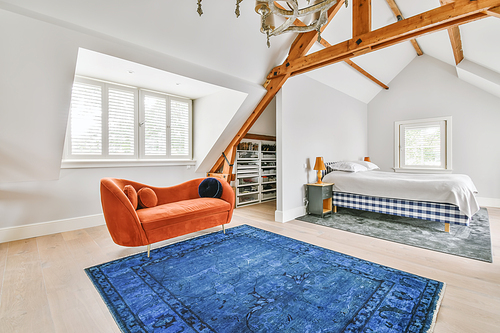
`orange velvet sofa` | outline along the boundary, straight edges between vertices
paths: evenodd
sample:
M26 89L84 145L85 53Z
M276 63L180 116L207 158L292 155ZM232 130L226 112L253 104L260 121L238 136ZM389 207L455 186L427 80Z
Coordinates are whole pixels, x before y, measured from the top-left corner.
M229 183L221 179L222 193L220 198L200 197L198 190L199 185L205 178L194 179L172 187L155 187L128 180L112 178L102 178L100 184L101 200L103 212L108 230L114 242L119 245L132 247L147 245L149 254L150 244L220 225L224 228L224 224L230 223L232 217L235 199L234 192ZM157 204L153 207L135 209L134 204L123 190L127 185L132 186L137 192L144 188L151 188L157 196Z

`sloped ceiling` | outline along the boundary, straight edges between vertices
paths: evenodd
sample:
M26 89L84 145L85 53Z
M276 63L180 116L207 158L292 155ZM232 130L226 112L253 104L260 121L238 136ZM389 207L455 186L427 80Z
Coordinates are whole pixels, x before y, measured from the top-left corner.
M492 17L460 26L464 55L466 59L500 74L500 62L495 59L500 59L500 19ZM339 63L304 74L366 103L370 102L378 93L384 94L384 89L344 63ZM409 41L394 46L350 59L358 65L390 88L390 82L418 55ZM417 38L417 42L424 53L454 66L456 65L448 32L444 30ZM322 35L323 38L333 45L352 38L352 6L342 7ZM411 17L440 6L440 0L395 0L404 18ZM386 0L372 0L372 31L397 21ZM323 47L317 43L309 53L319 51ZM459 78L465 79L465 74Z
M254 1L246 0L241 2L240 17L235 16L235 1L206 0L202 2L204 14L199 18L196 0L150 0L146 1L126 0L86 0L2 0L3 7L10 7L37 13L55 20L94 31L153 50L180 58L214 70L229 74L254 83L262 84L270 70L283 62L295 35L287 34L271 38L271 48L266 47L266 38L259 30L260 19L254 10ZM500 23L500 18L487 18L460 27L465 58L485 68L500 73ZM368 104L375 95L384 90L342 62L307 74L317 80ZM416 55L410 43L406 42L399 45L351 59L390 88L390 82ZM451 45L446 31L416 38L424 53L455 66ZM352 5L339 11L323 34L323 38L333 45L352 37ZM397 21L386 0L372 0L372 29L374 30ZM405 18L440 7L440 0L395 0ZM323 48L317 43L310 52Z
M169 92L171 94L196 99L220 92L227 89L179 75L115 57L86 49L80 47L78 55L75 74L81 76L111 81L152 90Z
M254 10L254 2L248 0L241 2L241 15L237 19L235 13L235 5L233 1L203 0L203 14L200 18L197 12L197 0L149 0L145 1L127 0L3 0L0 4L4 3L15 9L17 8L37 13L64 23L91 30L109 36L218 71L231 74L237 77L253 82L263 83L270 69L286 57L289 46L293 40L294 35L284 35L272 40L272 48L267 48L265 36L259 32L260 19Z
M203 70L203 79L218 77L214 83L233 89L236 81L248 83L248 97L218 138L212 153L203 160L204 165L212 164L241 126L265 92L261 86L270 70L283 62L296 35L288 34L271 38L271 48L266 47L266 37L259 32L260 19L254 10L254 1L248 0L241 2L241 17L235 18L235 1L208 0L202 1L204 14L200 17L197 12L197 0L105 0L0 0L0 9L17 15L6 15L22 32L24 21L34 29L37 25L44 28L35 35L28 28L25 40L12 40L9 23L0 22L3 39L19 49L0 53L7 74L0 82L11 101L5 105L15 105L20 91L27 88L36 92L44 100L46 92L39 89L37 82L27 82L16 75L14 65L23 62L23 67L35 71L45 65L44 71L51 77L51 85L65 88L52 93L52 100L44 106L53 111L53 119L39 111L35 102L20 100L25 105L20 112L33 123L22 130L14 126L5 130L0 139L2 146L14 147L22 140L11 140L17 137L24 138L23 132L41 134L40 122L57 127L42 139L31 140L45 147L62 146L69 102L72 74L75 69L76 54L67 50L59 51L66 63L60 64L54 55L57 51L58 43L72 43L70 35L62 31L49 35L54 25L106 40L119 42L121 54L143 53L160 68L169 67L168 60L190 66L189 72ZM500 69L500 19L492 17L460 26L466 64L457 69L460 78L492 93L498 92ZM386 91L343 62L304 74L367 104L377 95ZM351 59L359 66L390 87L392 81L417 55L410 43L407 42ZM17 174L9 178L22 180L52 179L58 175L62 151L52 147L50 154L45 153L29 141L22 144L40 152L35 158L47 161L46 165L50 165L50 178L45 177L37 170L23 172L33 177L22 179L16 175L28 165L29 161L15 159L19 156L11 156L11 169ZM424 53L455 66L452 47L446 30L417 38ZM352 37L352 5L342 8L321 36L333 46ZM372 0L372 30L396 22L396 18L385 0ZM440 6L440 0L396 0L404 17L410 17ZM22 115L12 113L2 115L5 129ZM30 44L47 50L41 55L33 56ZM65 66L58 75L51 75L53 69ZM30 21L19 18L18 14L35 20ZM317 43L310 52L322 49ZM298 0L304 6L306 0ZM82 72L92 70L80 68ZM3 156L10 156L3 150ZM9 76L18 80L8 80Z

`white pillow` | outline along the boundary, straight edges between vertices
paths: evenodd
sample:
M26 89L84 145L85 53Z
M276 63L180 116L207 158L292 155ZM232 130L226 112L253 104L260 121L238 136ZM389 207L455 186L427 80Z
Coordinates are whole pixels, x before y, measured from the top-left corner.
M373 170L380 169L377 165L371 162L363 161L356 161L354 162L360 165L364 166L369 170Z
M337 162L330 164L330 167L334 170L349 172L357 172L368 171L368 168L355 162L345 161L339 161L341 162Z

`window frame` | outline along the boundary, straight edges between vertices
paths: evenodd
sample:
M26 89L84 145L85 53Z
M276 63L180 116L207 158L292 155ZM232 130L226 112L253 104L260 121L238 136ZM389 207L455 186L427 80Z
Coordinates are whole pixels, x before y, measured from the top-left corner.
M144 160L155 160L162 159L167 160L186 159L191 160L192 158L192 99L169 95L165 93L144 89L139 89L139 142L141 142L139 153L139 159ZM166 100L167 113L166 126L166 136L167 144L165 156L161 155L160 156L148 155L145 154L145 148L143 144L145 141L145 107L144 103L146 95L153 96L159 98L165 98ZM188 117L189 117L188 134L189 139L188 150L188 155L181 155L174 157L171 152L171 101L179 101L187 103L189 108L189 112Z
M394 165L393 170L396 172L419 173L452 173L452 116L446 116L444 117L428 118L424 119L401 121L396 121L394 124ZM441 166L405 165L404 144L405 139L404 134L404 129L410 127L419 127L434 126L438 123L441 128L441 134L440 152L442 161Z
M80 168L134 166L182 165L194 165L196 164L192 157L193 138L192 127L192 118L193 114L192 109L193 104L192 99L170 95L164 92L155 91L87 77L75 76L74 82L80 82L86 84L96 85L101 87L101 105L102 111L101 128L102 150L101 155L86 155L72 154L71 125L71 108L69 111L63 156L61 168ZM182 156L177 156L173 157L170 153L170 131L168 130L166 141L167 147L167 154L156 156L144 155L144 126L142 126L145 117L144 102L144 98L145 94L161 96L167 100L167 126L170 127L170 100L179 100L188 104L189 108L188 146L189 154ZM108 123L109 121L108 106L109 88L133 92L134 96L134 155L123 155L109 154L109 148Z

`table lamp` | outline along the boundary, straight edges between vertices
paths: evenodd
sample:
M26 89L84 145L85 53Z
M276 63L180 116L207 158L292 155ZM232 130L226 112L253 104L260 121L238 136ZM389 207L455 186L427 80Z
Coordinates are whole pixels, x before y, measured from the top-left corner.
M318 179L317 184L322 184L322 175L321 171L326 169L323 159L323 157L317 157L315 163L314 167L313 169L318 171L318 175L317 173Z

